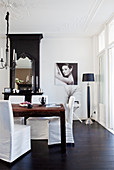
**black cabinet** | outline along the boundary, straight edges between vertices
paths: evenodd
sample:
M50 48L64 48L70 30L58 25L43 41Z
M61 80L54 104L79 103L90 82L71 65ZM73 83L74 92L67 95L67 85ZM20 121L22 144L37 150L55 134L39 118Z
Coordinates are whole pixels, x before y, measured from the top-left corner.
M33 89L32 89L35 93L39 87L40 89L40 42L43 37L43 35L41 34L10 34L8 35L10 42L10 67L12 67L13 59L13 52L14 48L17 54L17 61L19 58L23 58L28 57L32 62L32 71L33 83L32 81ZM14 89L15 87L15 69L10 69L10 88Z
M32 92L32 84L18 84L18 88L20 92L21 91L24 90L22 91L27 90L31 90Z

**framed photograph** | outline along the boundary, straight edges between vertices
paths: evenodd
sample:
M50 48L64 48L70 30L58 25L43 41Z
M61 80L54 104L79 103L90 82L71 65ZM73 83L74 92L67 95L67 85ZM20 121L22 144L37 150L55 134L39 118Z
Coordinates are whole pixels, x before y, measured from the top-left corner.
M11 88L4 88L4 92L7 93L11 93Z
M66 63L56 63L55 66L55 84L58 85L78 85L78 63L68 63L64 62Z

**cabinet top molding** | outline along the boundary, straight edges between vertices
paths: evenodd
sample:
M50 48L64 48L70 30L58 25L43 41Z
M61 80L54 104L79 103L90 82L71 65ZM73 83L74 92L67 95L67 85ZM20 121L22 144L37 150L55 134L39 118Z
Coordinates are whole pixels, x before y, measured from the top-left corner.
M17 40L22 39L27 39L40 40L43 38L43 34L10 34L7 36L11 39L19 39Z

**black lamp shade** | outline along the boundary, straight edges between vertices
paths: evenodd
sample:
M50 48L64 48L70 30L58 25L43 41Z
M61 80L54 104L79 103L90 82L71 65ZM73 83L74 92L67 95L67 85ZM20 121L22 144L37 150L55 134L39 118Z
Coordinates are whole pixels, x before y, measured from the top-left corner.
M83 74L82 81L94 81L94 74L92 73L85 73L87 74Z

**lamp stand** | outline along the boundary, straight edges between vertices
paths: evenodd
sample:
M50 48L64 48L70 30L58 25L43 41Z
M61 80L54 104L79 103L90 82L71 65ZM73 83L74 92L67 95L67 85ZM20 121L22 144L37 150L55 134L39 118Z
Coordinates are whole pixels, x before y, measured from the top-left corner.
M92 124L93 123L90 117L90 87L88 82L87 87L87 115L88 117L86 121L85 120L85 124Z

